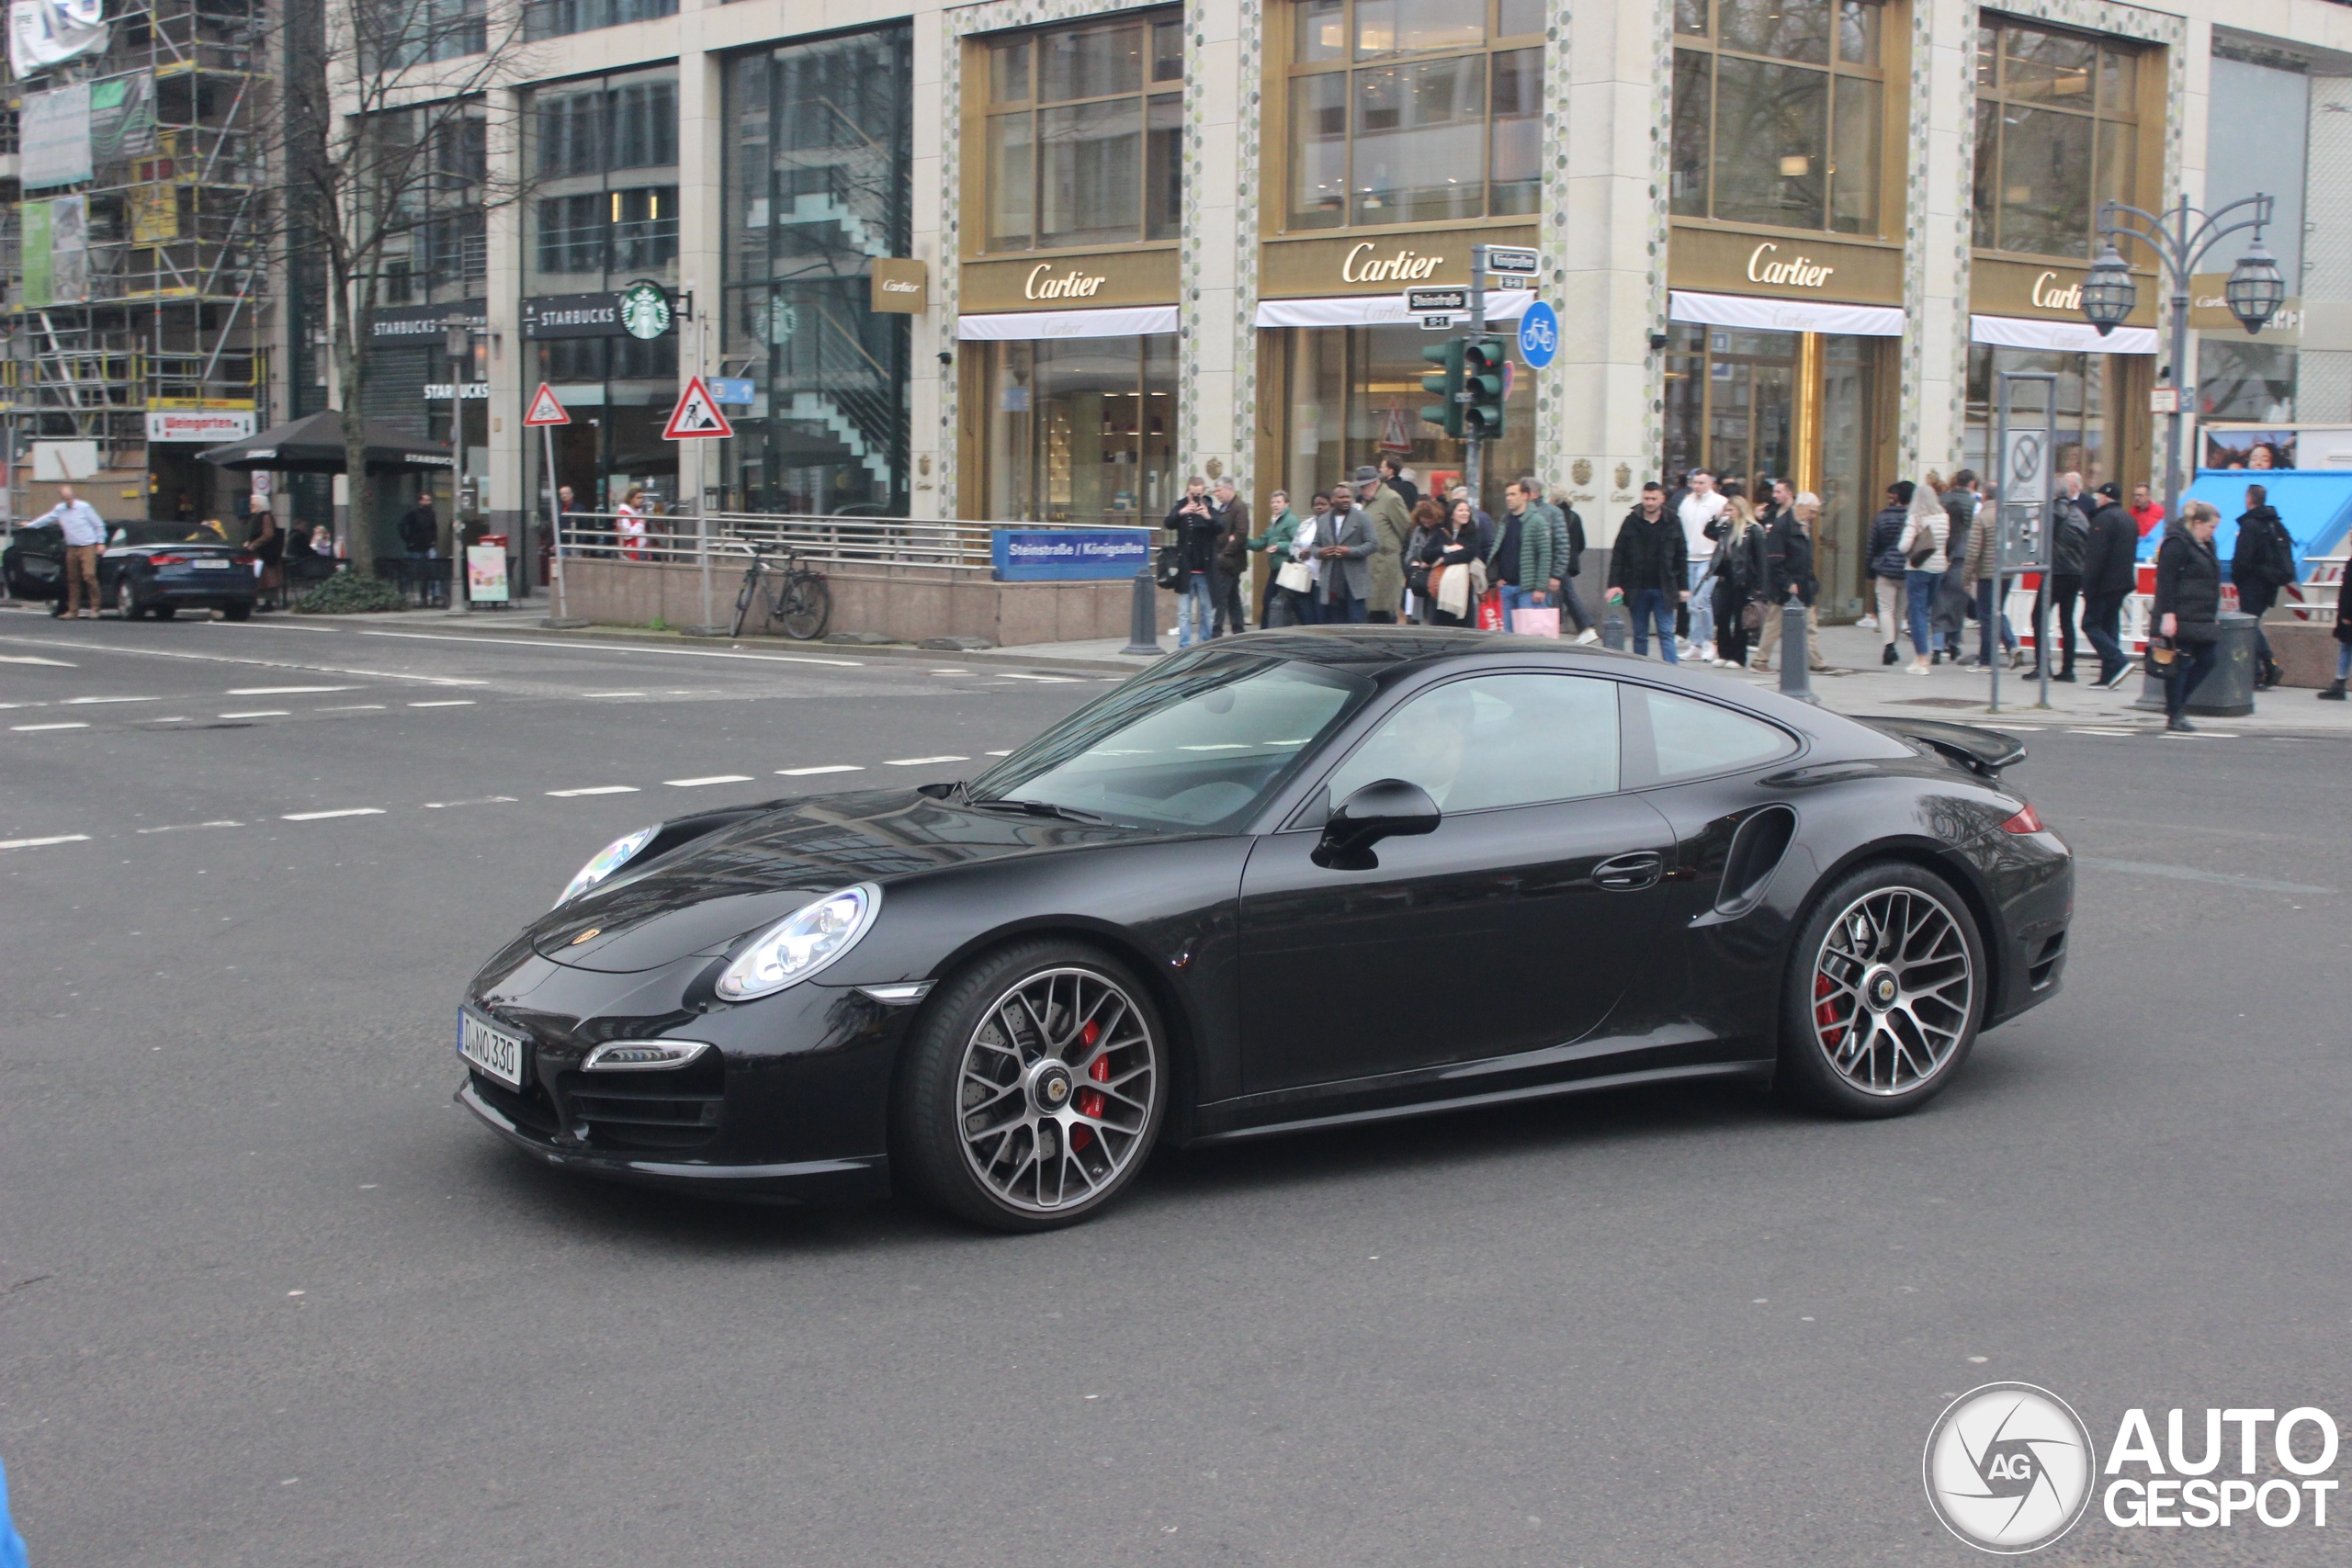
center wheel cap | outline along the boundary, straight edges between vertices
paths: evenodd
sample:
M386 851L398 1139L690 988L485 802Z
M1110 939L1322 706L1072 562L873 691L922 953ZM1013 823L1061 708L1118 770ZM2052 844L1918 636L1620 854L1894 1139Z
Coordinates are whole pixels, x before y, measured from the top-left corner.
M1030 1099L1039 1113L1050 1115L1057 1113L1068 1106L1073 1090L1073 1077L1067 1065L1057 1059L1047 1058L1030 1068Z
M1894 1006L1900 998L1900 984L1891 970L1878 967L1865 976L1861 988L1863 1001L1873 1010L1883 1011Z

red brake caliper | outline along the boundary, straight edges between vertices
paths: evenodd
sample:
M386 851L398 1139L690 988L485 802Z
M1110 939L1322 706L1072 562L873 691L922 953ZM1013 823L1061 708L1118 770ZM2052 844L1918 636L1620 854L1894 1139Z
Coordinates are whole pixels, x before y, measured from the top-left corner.
M1098 1119L1102 1115L1105 1104L1104 1096L1098 1090L1081 1089L1075 1097L1075 1107L1082 1116ZM1108 1082L1110 1073L1106 1055L1097 1057L1088 1069L1088 1077L1096 1082ZM1073 1152L1082 1151L1092 1140L1091 1130L1082 1126L1071 1129L1070 1145ZM1082 1027L1081 1043L1091 1049L1100 1037L1100 1023L1091 1020Z
M1836 987L1826 975L1817 974L1815 990L1817 1000L1815 1014L1825 1044L1836 1047L1842 1040L1844 1029L1837 1016L1834 1002L1825 999L1834 995Z

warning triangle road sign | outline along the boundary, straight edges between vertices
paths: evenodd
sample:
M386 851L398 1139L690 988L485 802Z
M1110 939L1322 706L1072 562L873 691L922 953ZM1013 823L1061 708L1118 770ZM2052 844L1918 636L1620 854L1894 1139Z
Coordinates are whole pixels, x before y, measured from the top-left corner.
M563 425L571 423L568 413L548 384L541 383L523 423L526 427Z
M673 410L663 434L665 440L730 437L734 433L704 379L697 375L691 378Z

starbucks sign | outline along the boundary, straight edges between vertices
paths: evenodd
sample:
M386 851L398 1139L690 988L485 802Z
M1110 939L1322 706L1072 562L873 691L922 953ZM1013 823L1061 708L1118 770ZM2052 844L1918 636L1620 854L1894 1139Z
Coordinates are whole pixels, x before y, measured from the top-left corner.
M621 325L630 336L642 340L650 340L665 335L672 328L673 313L666 290L659 284L650 281L639 281L631 284L618 295L618 308Z

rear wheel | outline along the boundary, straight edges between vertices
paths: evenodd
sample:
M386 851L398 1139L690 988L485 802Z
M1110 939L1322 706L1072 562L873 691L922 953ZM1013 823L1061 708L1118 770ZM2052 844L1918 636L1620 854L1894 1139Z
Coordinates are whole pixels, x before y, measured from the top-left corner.
M221 613L224 619L232 622L242 622L250 620L254 607L250 603L227 605L222 608Z
M121 618L127 621L142 618L146 612L139 605L131 581L127 574L118 579L117 589L117 608Z
M760 574L755 569L746 573L739 592L730 635L739 637L742 635L750 609L755 598Z
M932 998L908 1048L912 1053L897 1109L894 1162L926 1200L969 1221L999 1230L1033 1233L1074 1224L1103 1207L1130 1181L1156 1142L1169 1093L1167 1055L1161 1023L1140 983L1118 962L1083 943L1053 941L1025 943L986 957L945 984Z
M1853 1117L1888 1117L1915 1110L1942 1089L1972 1047L1984 1008L1984 968L1980 933L1965 903L1944 878L1908 863L1886 863L1857 869L1827 892L1803 930L1791 960L1784 998L1781 1060L1783 1081L1800 1097L1821 1109Z
M171 620L176 615L176 606L166 604L153 606L151 613L157 620Z
M830 618L831 603L829 587L823 579L814 574L797 574L787 582L779 620L787 635L798 640L810 640L821 636Z

